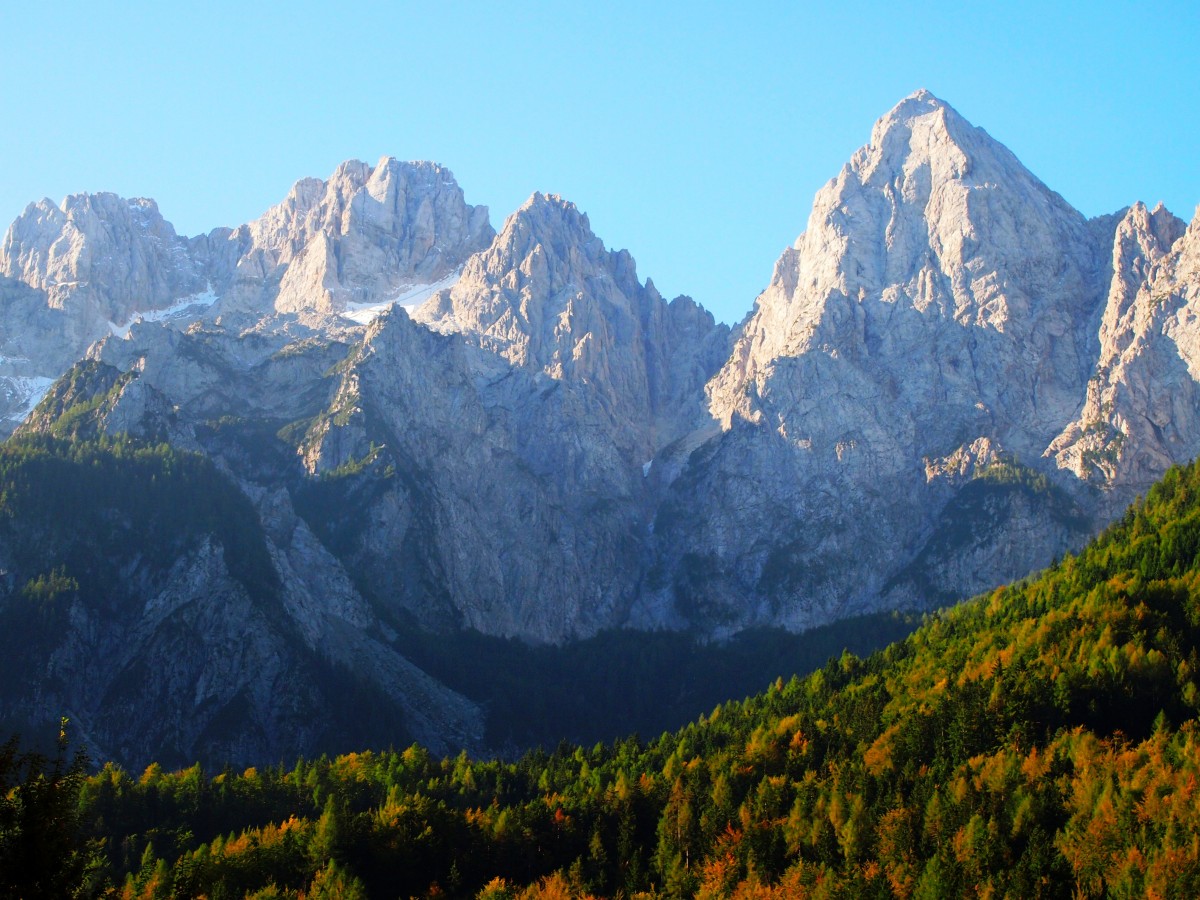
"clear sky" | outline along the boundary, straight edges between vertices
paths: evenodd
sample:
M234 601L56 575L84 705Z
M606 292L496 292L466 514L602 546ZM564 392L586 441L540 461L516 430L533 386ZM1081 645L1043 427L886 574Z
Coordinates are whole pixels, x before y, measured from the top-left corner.
M256 218L302 176L326 176L344 159L432 159L451 167L470 202L488 204L495 227L534 190L563 194L589 214L594 231L612 248L627 247L666 297L688 292L728 323L740 320L769 279L774 259L804 229L813 195L868 138L873 121L917 87L926 87L1011 148L1034 173L1088 216L1159 199L1189 221L1200 199L1200 2L1153 2L752 3L419 3L94 2L4 3L0 13L0 65L4 94L0 149L0 220L10 221L33 199L100 190L153 198L180 233L194 234Z

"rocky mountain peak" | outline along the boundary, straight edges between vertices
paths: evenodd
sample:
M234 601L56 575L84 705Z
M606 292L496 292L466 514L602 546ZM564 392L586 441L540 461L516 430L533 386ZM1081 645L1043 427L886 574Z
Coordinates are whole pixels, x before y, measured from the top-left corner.
M924 149L928 157L945 156L962 167L966 161L965 150L959 145L970 127L955 110L926 90L921 89L905 98L874 123L869 143L855 155L870 163L869 169L890 162L901 168L909 156Z
M0 273L45 293L49 306L62 308L70 301L90 305L92 314L113 321L126 321L134 312L170 304L175 298L204 288L199 269L186 253L186 243L162 217L155 202L146 198L125 199L111 193L69 194L58 207L46 199L28 206L7 230L0 256Z
M626 251L609 252L592 230L588 217L573 203L557 195L536 192L506 220L494 244L480 261L485 269L495 274L525 267L530 275L545 276L549 294L558 294L576 279L596 274L597 267L613 273L620 269L628 288L632 288L630 277L636 283L636 272L632 271L632 259Z
M651 453L667 437L692 428L702 413L699 388L726 355L725 330L687 297L668 305L649 280L640 282L634 260L627 250L609 250L593 232L588 217L573 203L553 194L534 193L506 222L489 248L468 260L459 282L415 311L413 318L439 331L461 333L469 341L518 365L585 388L589 395L597 398L624 433L623 443L637 446L639 454Z
M1200 332L1186 296L1191 279L1180 276L1186 243L1185 224L1159 203L1152 211L1139 201L1125 211L1113 233L1109 289L1099 329L1099 354L1082 407L1044 453L1079 478L1108 488L1119 487L1110 501L1116 506L1129 500L1129 491L1145 488L1170 465L1190 460L1200 442L1200 421L1195 414L1200 398L1195 379L1200 373Z
M1053 403L1056 415L1078 402L1075 389L1086 376L1083 348L1073 343L1104 293L1098 273L1103 258L1083 216L1028 171L1007 149L924 90L905 99L876 123L870 140L816 196L806 231L780 259L770 286L759 298L729 364L710 388L714 415L727 423L735 413L752 418L775 361L816 352L834 355L908 390L925 391L903 376L907 354L927 355L933 345L960 366L973 356L977 328L1010 347L1005 354L1019 357L1021 344L1057 345L1065 372ZM995 397L962 397L967 409L1001 399L997 390ZM1022 405L1045 406L1026 395ZM1029 385L1047 383L1030 372Z
M469 260L459 283L418 310L415 318L443 331L462 331L516 364L532 364L561 376L565 365L585 355L585 347L577 342L565 356L567 340L590 342L597 337L590 328L577 330L590 316L637 318L637 310L647 302L663 302L657 291L638 282L635 264L627 251L609 251L591 229L588 217L574 204L554 194L534 193L507 221L489 248Z
M487 245L493 236L486 206L469 206L451 171L433 162L404 162L384 156L375 167L354 159L340 164L327 181L309 178L297 182L284 200L255 221L229 234L224 242L215 241L214 256L226 256L227 281L232 295L224 306L260 313L271 311L321 317L345 313L353 305L385 304L408 288L443 281L460 267L469 255Z

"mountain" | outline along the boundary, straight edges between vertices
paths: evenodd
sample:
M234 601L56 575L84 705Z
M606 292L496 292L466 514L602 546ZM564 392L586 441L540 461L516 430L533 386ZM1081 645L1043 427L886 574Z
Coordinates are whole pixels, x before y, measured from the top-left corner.
M122 438L96 442L48 437L11 442L0 451L0 559L7 602L0 609L5 663L0 678L5 727L36 731L49 708L71 718L92 753L127 760L164 759L178 765L192 759L261 760L341 748L351 733L367 744L419 738L445 750L482 744L482 710L420 671L367 628L374 618L343 575L319 564L323 550L299 522L263 522L249 499L205 457L168 447L137 445ZM111 370L95 368L75 380L74 388L106 383L115 395L127 379ZM277 532L291 526L291 541L281 550Z
M486 207L468 205L451 172L433 162L404 163L386 157L374 168L356 160L343 163L327 182L309 178L297 182L286 199L257 220L233 230L216 230L203 239L201 252L211 260L224 309L261 316L272 311L310 317L352 312L390 302L420 286L439 284L454 275L471 253L487 245L493 235Z
M6 436L24 418L48 388L94 342L109 334L126 335L132 324L165 321L182 328L195 321L224 321L229 328L277 331L296 321L326 331L367 321L395 302L414 303L435 288L452 283L468 255L486 245L493 235L485 207L467 205L451 172L433 163L403 163L386 157L374 168L356 160L342 164L328 181L310 178L297 182L285 200L252 223L191 238L178 236L151 199L126 200L111 194L72 194L58 207L47 199L29 206L7 231L0 256L0 433Z
M480 705L494 702L494 675L459 680L431 647L490 647L482 656L519 670L538 647L610 641L634 656L650 643L612 632L672 632L709 643L771 627L795 632L896 609L927 610L1039 569L1084 543L1170 466L1197 455L1195 305L1200 297L1200 225L1140 205L1089 221L1031 174L1005 147L924 90L905 99L875 124L869 143L817 194L806 232L781 257L749 316L732 332L686 296L666 301L625 250L609 250L574 203L536 192L494 232L482 207L469 206L447 170L432 163L344 163L328 181L305 180L256 222L196 238L179 238L150 202L86 196L29 208L6 238L0 301L5 377L17 443L51 439L102 447L115 440L197 455L247 500L279 587L278 656L297 671L321 659L379 687L410 736L476 745L492 727ZM25 584L58 575L83 585L88 569L68 566L56 532L42 552L1 585L0 609L16 604ZM81 613L61 619L60 643L21 658L33 674L13 706L32 713L54 654L88 646ZM227 591L227 573L208 567L193 595ZM285 740L283 727L235 758L247 762ZM127 594L129 622L153 599L147 586ZM199 544L178 542L178 571L190 571ZM455 714L444 724L426 711L441 695ZM108 713L103 694L78 705L98 720ZM229 706L238 735L254 718ZM332 689L322 675L311 680L313 697ZM220 708L238 695L233 673ZM210 746L184 739L181 755ZM154 745L150 730L130 760ZM186 534L211 534L202 520Z
M644 744L635 739L531 753L514 762L433 756L419 746L212 776L195 767L169 775L153 765L138 779L110 765L82 786L77 838L103 838L100 869L131 894L246 895L268 888L283 897L338 885L345 896L584 897L724 897L1191 896L1200 888L1200 809L1194 800L1200 757L1197 674L1200 630L1200 465L1172 470L1098 540L1039 576L994 591L931 618L909 638L863 660L847 652L805 679L777 680L759 696L723 704L686 727Z
M701 387L720 363L728 331L686 297L666 303L651 286L642 287L628 254L607 252L572 204L536 197L508 220L489 248L469 260L457 285L434 296L414 315L436 321L433 330L400 313L382 316L351 336L344 328L295 340L283 330L231 334L227 327L193 328L186 333L135 325L127 339L106 338L91 355L155 389L176 412L179 445L218 455L252 495L287 496L378 608L409 613L428 628L457 628L557 642L621 625L636 595L644 566L642 540L654 495L643 467L659 448L704 420ZM282 465L273 467L241 452L232 458L204 439L205 422L235 415L266 435ZM125 408L118 427L146 437L155 435L157 412L141 423ZM494 277L500 271L515 279L524 268L534 272L529 283L513 288ZM511 360L489 343L501 327ZM505 323L488 331L487 308ZM43 420L39 411L25 429L49 427ZM539 317L560 303L550 322Z
M702 425L707 418L696 401L705 383L727 355L727 328L715 327L711 316L686 296L665 303L649 279L644 286L638 279L634 262L628 251L610 252L591 230L587 216L562 198L535 193L507 222L490 248L470 259L459 282L414 311L414 319L444 333L457 332L513 364L571 385L590 385L612 421L608 430L622 431L629 450L652 456L672 441Z

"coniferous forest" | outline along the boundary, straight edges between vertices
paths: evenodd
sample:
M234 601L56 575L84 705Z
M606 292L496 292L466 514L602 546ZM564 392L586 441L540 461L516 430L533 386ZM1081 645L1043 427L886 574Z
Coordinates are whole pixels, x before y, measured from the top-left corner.
M1200 465L1170 473L1091 545L1043 573L930 617L909 637L863 659L846 652L807 677L777 680L756 697L722 704L690 725L654 738L532 751L514 760L435 758L420 747L319 758L244 771L92 769L68 749L69 723L49 754L27 752L11 741L0 754L0 892L7 896L231 897L1003 897L1200 896L1200 726L1197 722L1200 620ZM54 573L28 589L31 604L55 595Z

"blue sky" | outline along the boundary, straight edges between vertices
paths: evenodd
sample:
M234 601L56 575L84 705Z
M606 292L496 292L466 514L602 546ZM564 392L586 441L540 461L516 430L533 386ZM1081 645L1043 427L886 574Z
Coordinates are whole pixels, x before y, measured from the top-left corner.
M453 169L470 202L488 204L495 227L534 190L559 193L579 204L609 247L627 247L666 296L688 292L726 322L740 320L769 279L775 257L804 229L813 195L869 137L872 122L911 91L925 86L1010 147L1035 174L1089 216L1159 199L1189 221L1200 199L1200 79L1196 74L1200 5L1193 2L1119 3L749 3L736 10L726 3L359 3L294 3L28 3L0 12L0 60L6 121L0 135L0 220L11 221L29 201L84 190L154 197L180 233L193 234L255 218L305 175L327 176L344 158L434 159Z

